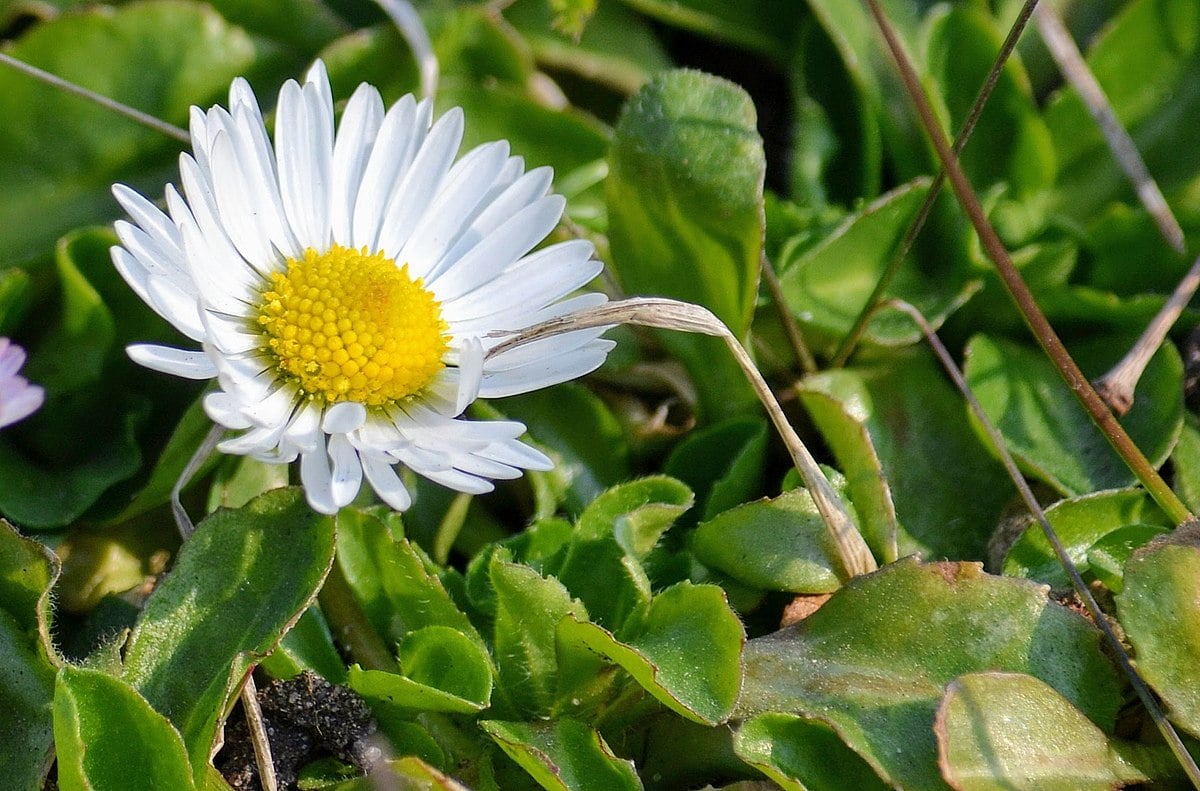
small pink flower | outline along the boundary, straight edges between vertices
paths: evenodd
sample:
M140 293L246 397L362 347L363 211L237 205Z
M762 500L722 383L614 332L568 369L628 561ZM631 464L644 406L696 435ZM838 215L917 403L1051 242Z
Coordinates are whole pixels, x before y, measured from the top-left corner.
M45 393L42 387L30 384L28 380L18 374L26 358L26 353L20 346L11 343L8 338L0 337L0 429L24 419L38 409L44 401Z

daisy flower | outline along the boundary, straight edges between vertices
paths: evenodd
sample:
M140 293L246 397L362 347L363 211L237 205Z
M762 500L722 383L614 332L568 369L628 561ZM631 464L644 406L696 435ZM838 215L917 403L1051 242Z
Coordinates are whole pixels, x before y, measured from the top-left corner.
M39 408L44 401L44 391L42 387L31 384L22 376L18 374L26 359L26 351L5 337L0 337L0 428L11 425L27 417Z
M589 243L574 239L531 252L559 222L565 200L549 192L551 169L530 170L502 141L481 145L456 160L465 121L458 107L433 121L431 103L406 96L386 111L378 91L365 83L353 94L335 131L332 93L324 66L317 62L302 85L290 80L279 93L273 145L250 85L240 78L231 86L229 108L191 109L192 153L180 156L182 191L166 187L166 214L130 188L117 184L113 193L132 219L115 224L121 244L111 250L116 269L148 305L201 348L130 345L129 356L150 369L192 379L216 379L216 389L204 397L205 412L218 424L238 433L217 446L224 452L282 464L300 459L300 477L312 508L329 514L354 500L364 477L381 499L400 511L411 504L397 464L459 492L482 493L525 469L550 469L550 459L517 439L526 428L516 421L467 421L461 414L476 399L519 394L576 378L600 366L613 344L589 328L487 356L496 331L510 331L606 301L601 293L574 294L602 270Z

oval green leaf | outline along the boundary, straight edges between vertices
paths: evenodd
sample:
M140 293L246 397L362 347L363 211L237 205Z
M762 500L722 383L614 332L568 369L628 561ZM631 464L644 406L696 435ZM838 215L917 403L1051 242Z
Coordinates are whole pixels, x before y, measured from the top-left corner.
M1101 650L1099 632L1079 615L1047 600L1047 589L1027 582L984 574L977 564L948 562L924 565L908 558L856 579L835 593L820 609L796 626L749 642L746 651L746 685L735 715L748 716L769 712L792 713L825 721L888 782L907 789L944 789L936 764L937 750L932 729L935 710L948 683L963 673L993 670L1028 673L1045 681L1102 727L1111 729L1121 700L1115 671Z
M1135 489L1096 492L1059 502L1046 509L1045 515L1080 573L1089 571L1088 550L1105 536L1131 524L1147 524L1168 528L1173 527L1171 521L1144 491ZM1036 580L1058 589L1070 588L1071 582L1039 524L1031 519L1020 536L1009 549L1003 565L1003 574Z
M219 510L200 523L181 551L174 567L150 597L126 646L124 678L182 732L195 772L204 771L225 705L253 664L267 655L314 600L331 565L334 552L334 521L309 509L299 488L269 491L239 510Z
M1123 591L1115 597L1120 622L1134 648L1138 671L1164 701L1171 719L1194 736L1200 735L1200 572L1200 528L1190 525L1178 529L1173 534L1138 551L1125 567Z
M741 688L741 657L746 633L720 587L683 582L665 590L652 600L638 629L630 636L619 639L600 626L574 618L564 618L558 627L558 641L570 645L581 645L623 668L646 690L673 711L693 721L713 725L728 719Z
M1008 447L1023 469L1068 496L1131 485L1137 480L1108 444L1041 350L997 338L977 335L967 344L965 375L989 418L1001 432ZM1168 341L1157 351L1137 384L1133 409L1121 419L1121 424L1155 466L1166 460L1179 436L1183 420L1182 384L1184 367L1174 346ZM1125 337L1095 338L1070 350L1086 375L1100 375L1128 349L1130 341Z
M734 748L740 758L761 771L786 791L839 791L850 788L866 791L881 791L887 787L864 761L846 746L826 723L789 714L769 713L750 718L735 733Z
M1044 682L1029 675L996 672L966 674L952 682L938 708L935 729L938 741L939 763L947 781L958 791L1106 791L1150 779L1121 756L1117 744L1058 692Z
M893 190L850 215L817 244L807 244L807 233L797 239L797 244L785 246L778 263L780 281L788 307L807 333L806 337L813 346L828 352L848 333L879 281L907 227L928 193L928 179L920 179ZM930 267L902 266L887 295L903 298L919 308L936 327L980 287L965 263L952 255L931 263ZM908 317L893 311L881 311L869 324L866 339L878 344L908 345L920 338L920 332Z
M963 419L963 401L929 354L921 351L847 369L824 371L804 379L798 388L804 405L834 453L846 477L848 493L864 523L864 535L877 555L888 562L917 551L933 557L980 559L1013 489L1001 466L993 460Z
M629 294L668 296L708 307L738 337L745 339L753 314L764 231L763 186L766 165L753 102L743 89L729 82L697 71L677 70L658 75L627 102L614 133L606 191L613 270ZM730 415L753 403L753 395L724 344L718 339L665 332L661 340L684 362L696 384L705 413L711 416Z
M552 791L639 791L643 787L631 761L617 757L599 733L585 724L569 719L561 719L551 722L511 722L492 720L479 723L486 733L543 788Z
M692 549L701 562L744 584L763 590L803 593L827 593L837 589L841 583L833 568L840 568L836 547L812 498L806 490L797 489L773 498L745 504L724 512L698 526L692 538Z
M128 683L98 671L68 666L60 670L54 694L54 732L58 763L58 783L62 791L158 791L163 788L184 791L196 788L184 740L168 719L158 712Z

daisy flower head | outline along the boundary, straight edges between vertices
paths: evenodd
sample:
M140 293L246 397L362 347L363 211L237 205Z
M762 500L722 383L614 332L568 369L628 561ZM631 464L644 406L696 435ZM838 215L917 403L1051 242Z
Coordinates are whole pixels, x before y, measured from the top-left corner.
M599 329L579 330L487 356L501 339L494 336L606 301L601 293L574 294L602 270L589 243L576 239L533 250L559 222L565 201L550 191L550 168L528 171L503 141L481 145L456 160L465 120L457 107L434 121L431 103L405 96L386 111L378 91L365 83L352 95L336 128L329 81L322 63L316 62L302 85L290 80L279 93L273 143L248 82L234 81L227 108L191 109L192 153L180 157L181 189L166 186L166 213L127 186L116 185L113 192L132 220L117 222L113 262L126 281L156 312L200 346L197 350L134 344L127 353L149 369L194 379L215 379L216 388L204 397L205 412L218 424L239 433L217 446L224 452L284 464L299 459L301 480L312 508L329 514L352 501L365 478L382 500L401 511L411 504L396 465L463 493L487 493L494 479L517 478L524 469L549 469L550 459L517 439L526 429L519 422L466 420L461 414L475 399L524 393L578 377L600 366L612 346Z
M32 384L18 373L27 358L23 348L10 342L7 337L0 337L0 428L11 425L27 417L38 409L43 404L45 396L43 388Z

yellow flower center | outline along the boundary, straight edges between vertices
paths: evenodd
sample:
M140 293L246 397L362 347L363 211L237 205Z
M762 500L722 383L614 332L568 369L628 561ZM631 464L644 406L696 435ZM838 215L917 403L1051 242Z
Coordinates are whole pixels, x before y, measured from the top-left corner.
M380 253L369 253L334 245L323 254L308 248L301 259L288 259L286 272L273 272L258 304L257 321L281 376L294 379L308 397L326 402L354 401L369 406L381 406L409 397L423 388L443 366L441 359L448 346L447 326L441 316L440 305L419 279L413 280L404 266Z

